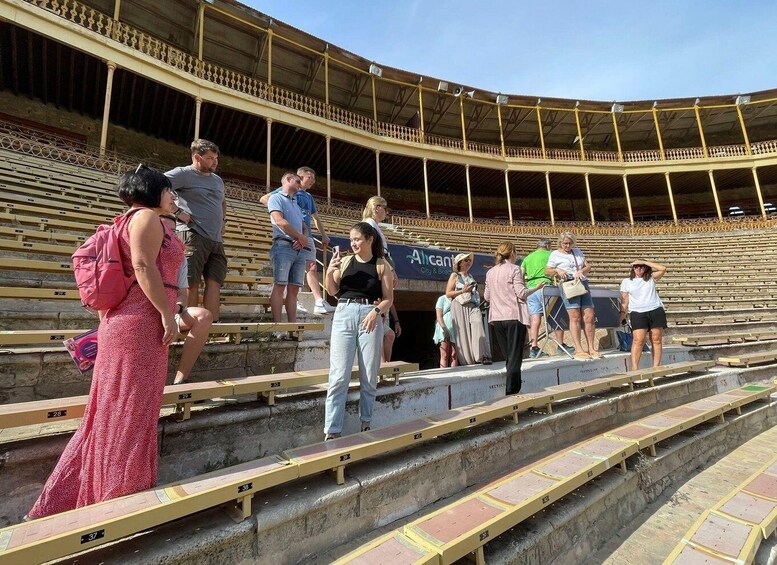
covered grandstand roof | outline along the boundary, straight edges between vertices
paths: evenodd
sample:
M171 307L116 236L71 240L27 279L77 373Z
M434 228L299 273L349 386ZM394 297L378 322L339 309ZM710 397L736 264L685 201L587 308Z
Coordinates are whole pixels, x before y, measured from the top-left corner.
M320 100L328 98L331 104L372 119L374 111L379 122L419 127L419 83L423 99L423 124L427 135L462 139L462 107L467 140L496 146L500 144L499 112L506 146L538 148L540 143L539 113L545 147L577 151L578 119L586 151L617 151L614 117L623 151L655 150L658 146L652 101L618 101L624 111L612 114L613 102L547 98L541 94L507 94L508 105L496 106L496 93L479 90L478 85L458 85L446 77L433 77L386 66L377 61L383 76L375 79L375 105L374 109L370 61L233 0L219 0L205 6L192 0L122 0L120 20L183 51L198 54L199 6L204 6L202 57L207 61L288 90ZM107 71L104 62L64 44L6 22L0 22L0 88L96 118L101 117ZM183 145L189 143L194 119L194 101L191 96L120 67L115 72L110 122ZM266 151L266 119L205 101L202 110L201 136L217 140L225 155L261 161ZM318 170L326 170L324 135L275 121L272 130L273 165L292 167L304 161ZM701 146L694 98L657 100L655 115L665 149ZM707 145L742 145L743 135L735 102L738 94L702 96L697 103ZM370 185L375 183L375 156L371 149L332 139L332 176L346 182ZM777 89L749 94L752 103L741 106L751 143L775 138L777 128ZM381 176L384 186L413 189L424 186L419 159L383 151L381 155ZM434 193L466 194L464 166L429 160L429 178ZM472 166L469 174L478 196L504 196L503 171ZM513 172L508 176L515 196L545 198L545 186L542 174ZM581 198L580 176L553 174L554 198ZM621 196L622 186L619 176L590 174L596 196ZM642 194L662 194L666 189L661 175L646 175L630 182ZM752 184L745 171L718 172L716 180L720 189ZM678 173L672 177L674 189L680 192L699 186L698 173ZM82 2L107 15L113 15L115 0L86 0ZM760 170L763 184L775 182L776 173L768 166ZM456 86L475 92L472 98L452 95ZM439 82L448 82L448 92L438 92Z

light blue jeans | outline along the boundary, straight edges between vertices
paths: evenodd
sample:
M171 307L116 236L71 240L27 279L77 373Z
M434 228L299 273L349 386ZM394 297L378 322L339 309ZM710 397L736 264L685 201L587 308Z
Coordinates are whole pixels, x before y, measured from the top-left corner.
M383 327L382 319L378 319L374 330L367 334L361 327L363 319L374 309L374 305L365 305L354 303L345 304L339 303L334 314L330 344L330 364L328 388L325 407L325 434L338 434L342 432L348 390L355 354L358 358L360 386L360 420L365 423L371 422L376 393L377 377L382 355Z

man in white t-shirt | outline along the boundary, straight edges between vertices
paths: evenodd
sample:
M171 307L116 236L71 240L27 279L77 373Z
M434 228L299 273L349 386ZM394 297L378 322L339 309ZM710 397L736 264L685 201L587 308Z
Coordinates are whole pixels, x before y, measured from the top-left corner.
M622 281L620 287L622 301L620 310L622 321L626 321L627 311L633 334L633 341L631 351L631 365L632 371L638 370L641 356L648 332L650 335L654 368L661 365L663 329L667 327L666 315L663 304L657 293L656 281L663 277L667 270L663 265L639 259L631 263L630 276Z

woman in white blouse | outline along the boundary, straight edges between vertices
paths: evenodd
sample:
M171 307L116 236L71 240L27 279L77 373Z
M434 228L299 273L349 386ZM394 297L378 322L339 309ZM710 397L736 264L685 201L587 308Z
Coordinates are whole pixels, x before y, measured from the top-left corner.
M663 331L667 326L667 320L663 304L656 291L656 281L662 278L667 271L666 267L660 264L640 259L631 262L630 276L622 281L620 288L621 296L621 316L624 321L628 312L633 335L633 341L631 351L631 365L632 371L637 371L648 332L650 336L654 368L661 365Z
M595 331L595 313L587 276L591 268L582 250L576 247L576 236L570 232L564 232L559 237L558 242L559 248L549 255L545 275L558 278L560 282L576 280L580 280L587 292L583 295L568 299L561 292L561 298L569 318L569 330L575 345L575 359L595 359L603 357L594 345ZM588 353L583 351L581 341L581 318L588 347Z

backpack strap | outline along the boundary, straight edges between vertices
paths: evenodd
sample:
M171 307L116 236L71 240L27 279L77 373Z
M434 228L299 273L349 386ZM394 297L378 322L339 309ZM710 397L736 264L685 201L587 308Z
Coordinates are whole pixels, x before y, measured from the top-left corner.
M355 255L351 254L350 255L346 255L342 257L340 267L341 277L341 279L354 257L354 256Z

